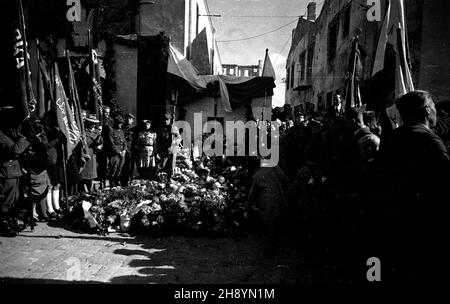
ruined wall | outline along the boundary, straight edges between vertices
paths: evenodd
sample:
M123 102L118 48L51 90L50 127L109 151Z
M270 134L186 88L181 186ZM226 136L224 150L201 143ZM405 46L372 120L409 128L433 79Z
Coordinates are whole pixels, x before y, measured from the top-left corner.
M200 75L208 75L212 74L212 68L210 58L210 53L208 47L206 29L203 29L197 36L191 44L192 56L190 60L192 64L198 71Z
M192 61L195 67L199 70L201 74L222 74L222 67L219 52L216 44L215 43L215 30L209 16L204 16L211 14L205 0L186 0L185 25L185 43L184 47L186 52L185 54L188 59Z

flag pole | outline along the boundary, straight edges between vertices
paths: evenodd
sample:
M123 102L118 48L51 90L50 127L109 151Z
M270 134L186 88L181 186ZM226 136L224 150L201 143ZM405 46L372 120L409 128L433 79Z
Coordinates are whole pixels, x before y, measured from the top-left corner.
M68 193L67 176L66 159L66 155L65 148L62 142L61 141L62 155L63 162L62 160L63 166L64 184L64 195L66 202L66 211L69 212Z
M359 41L359 37L357 34L354 38L354 53L352 77L352 100L354 104L354 107L359 108L359 103L357 106L356 101L355 91L356 73L356 69L358 54Z
M93 84L92 89L92 95L91 100L94 104L94 110L96 117L100 118L97 101L95 97L94 87L95 85L94 81L95 77L95 71L94 64L92 56L91 39L91 31L92 30L88 29L88 48L89 52L88 56L89 60L89 72L90 72ZM102 125L102 120L100 119L101 123Z
M66 201L66 208L67 212L69 212L68 193L68 185L66 161L66 153L64 145L61 143L62 148L63 166L64 184L64 197ZM67 46L66 44L65 54L68 59L68 51ZM69 140L68 138L65 140Z

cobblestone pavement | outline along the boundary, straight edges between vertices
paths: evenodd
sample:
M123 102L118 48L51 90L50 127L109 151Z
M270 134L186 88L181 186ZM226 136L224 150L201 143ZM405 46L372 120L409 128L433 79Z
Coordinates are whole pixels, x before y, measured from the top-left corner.
M308 283L309 275L302 261L295 252L285 252L273 259L267 259L263 255L264 240L259 237L251 237L227 239L223 238L208 238L170 237L158 238L147 236L130 236L126 234L115 233L104 236L88 234L79 234L59 228L49 227L47 223L39 223L34 232L27 230L14 238L0 237L0 282L49 283L65 283L69 281L123 283L167 283L176 284L197 283L230 284L253 283Z

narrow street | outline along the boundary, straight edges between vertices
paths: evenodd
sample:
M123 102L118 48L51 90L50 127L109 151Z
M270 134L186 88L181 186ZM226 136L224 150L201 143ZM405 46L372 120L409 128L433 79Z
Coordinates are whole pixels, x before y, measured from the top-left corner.
M285 243L285 248L273 259L268 259L263 256L264 239L257 237L250 237L230 239L220 238L206 238L176 237L154 238L147 236L132 237L126 234L115 233L105 236L74 233L61 228L49 227L47 223L39 223L34 232L26 230L15 238L0 238L0 281L20 283L67 283L70 274L75 273L74 279L86 282L154 284L152 283L175 284L205 283L218 284L285 284L308 283L311 277L294 246ZM76 272L69 271L80 260L81 270L77 279Z
M450 171L450 75L448 18L450 1L440 0L155 0L11 0L0 2L0 36L5 41L0 48L0 285L10 292L14 284L46 284L28 295L73 300L74 291L59 298L41 291L55 284L109 286L115 291L95 294L118 296L119 284L145 284L146 293L135 292L150 303L158 303L150 289L164 290L166 285L232 285L231 300L247 300L245 290L277 290L277 296L264 299L293 303L277 287L304 302L301 286L327 285L360 287L439 281L444 274L446 219L441 197L449 197ZM173 302L197 299L208 286L166 293ZM95 302L83 292L78 292L84 301ZM22 289L14 298L27 294Z

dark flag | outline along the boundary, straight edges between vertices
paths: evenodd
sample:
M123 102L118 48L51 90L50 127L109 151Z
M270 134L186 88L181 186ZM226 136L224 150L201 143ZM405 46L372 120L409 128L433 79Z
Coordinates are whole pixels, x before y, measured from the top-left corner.
M69 103L73 111L75 120L79 130L83 148L83 154L88 156L88 150L85 133L84 124L82 116L81 106L78 93L76 84L73 70L68 51L67 49L66 54L68 63L69 89Z
M58 127L64 135L66 139L66 148L65 161L70 157L73 151L81 139L81 133L76 122L74 113L72 108L71 108L67 99L59 72L58 67L56 62L54 62L54 93L55 107L57 122Z
M388 2L386 14L383 22L376 52L372 74L373 77L378 73L386 69L384 65L388 47L395 52L395 88L392 99L398 98L409 92L414 91L414 87L411 70L407 33L407 25L404 4L404 0L392 0ZM394 130L402 124L400 115L395 103L385 109ZM391 84L384 84L385 88Z
M90 69L92 80L92 94L95 112L101 123L103 123L103 118L101 109L103 104L102 95L102 91L100 79L100 74L98 58L96 51L94 49L90 49L90 55L91 57L90 64L91 62Z
M36 110L39 117L43 118L46 113L52 110L52 91L53 93L52 85L52 81L50 77L50 72L46 60L44 59L44 55L39 45L39 41L37 41L37 52L38 62L37 85L38 83L37 92L38 96L37 101L37 108Z
M102 90L101 85L99 80L94 76L92 79L93 85L93 93L95 105L96 112L98 113L98 116L102 122L102 112L101 110L103 102L102 99Z
M359 76L362 70L361 53L359 42L359 37L355 36L352 40L352 49L349 62L348 69L345 91L344 105L343 106L344 111L349 108L360 108L362 105L360 90L360 81Z
M18 94L18 103L16 107L17 112L20 123L30 116L30 113L35 111L36 107L36 101L34 97L31 80L29 64L29 56L27 46L25 23L22 4L22 0L17 0L17 14L14 32L14 54L13 52L17 72Z

